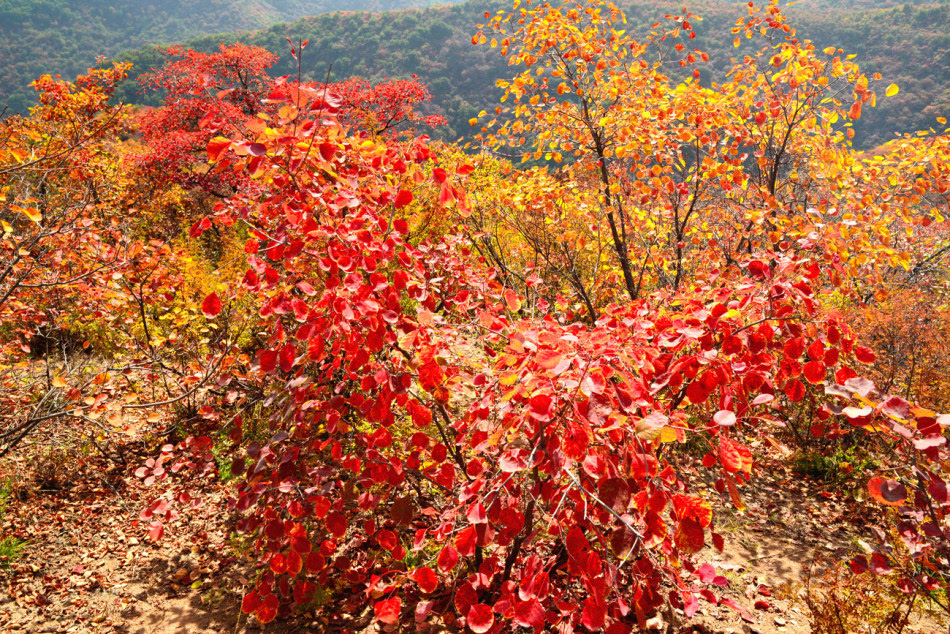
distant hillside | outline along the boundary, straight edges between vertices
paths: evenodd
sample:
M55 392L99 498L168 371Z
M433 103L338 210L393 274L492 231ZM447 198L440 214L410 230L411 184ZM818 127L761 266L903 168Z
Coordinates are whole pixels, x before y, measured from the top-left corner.
M0 109L4 104L14 111L24 111L33 100L33 91L28 86L37 76L48 73L69 76L82 72L94 63L97 55L114 55L121 51L149 45L169 44L210 33L256 30L275 24L331 11L352 10L379 11L450 4L453 0L0 0Z
M193 33L230 32L191 39L185 44L199 50L214 50L221 41L241 41L266 47L282 58L273 74L295 73L285 37L311 39L304 55L304 71L309 79L323 79L331 63L333 80L360 75L372 80L418 74L434 94L433 111L444 115L450 125L439 134L453 140L470 134L468 120L482 110L496 107L500 93L494 81L513 73L496 49L471 45L471 38L486 12L510 6L510 0L473 0L460 4L379 14L349 11L318 15L248 33L237 33L288 15L359 6L375 10L393 7L452 4L443 0L125 0L126 9L116 10L119 0L1 0L0 21L0 102L22 110L32 97L26 83L44 71L72 75L93 63L93 54L135 48L119 57L133 61L139 73L161 62L153 44L180 41ZM868 109L856 129L858 147L871 147L893 137L894 133L929 128L938 116L950 116L950 4L893 6L892 0L802 0L788 10L801 37L813 39L819 49L834 45L856 54L865 71L883 73L886 83L895 82L902 88L898 96L880 101L877 109ZM707 0L695 5L705 20L693 23L698 35L694 45L711 53L703 78L722 79L732 57L747 51L733 48L730 30L745 5ZM621 2L628 12L629 30L642 33L666 13L680 10L680 2ZM157 95L139 95L136 82L129 82L119 90L123 101L157 104Z
M486 11L494 11L511 3L488 0L471 0L467 4L378 15L360 13L326 14L276 26L239 38L247 43L263 46L282 57L273 74L291 74L293 61L287 53L286 36L311 39L304 56L304 71L310 79L322 79L331 63L333 80L358 75L374 80L418 74L434 93L434 109L448 119L449 127L440 133L451 140L470 134L468 120L481 110L496 107L500 92L494 85L496 79L513 74L496 50L471 44L471 37ZM905 5L889 9L835 8L848 2L835 0L806 0L788 10L800 36L814 40L820 49L833 44L857 55L865 71L883 73L886 83L895 82L902 88L896 97L881 100L876 109L867 109L856 127L858 147L873 147L896 134L934 126L936 116L950 116L950 4L923 6ZM693 25L699 34L694 44L712 56L703 76L721 80L735 55L746 51L733 48L731 29L744 7L711 0L697 9L705 19ZM626 3L630 31L645 32L654 21L681 6L660 2ZM195 49L212 50L221 40L236 41L236 34L204 37L187 43ZM128 54L141 71L159 62L157 54L151 49ZM123 99L136 100L135 85L125 85ZM866 5L870 0L855 0Z

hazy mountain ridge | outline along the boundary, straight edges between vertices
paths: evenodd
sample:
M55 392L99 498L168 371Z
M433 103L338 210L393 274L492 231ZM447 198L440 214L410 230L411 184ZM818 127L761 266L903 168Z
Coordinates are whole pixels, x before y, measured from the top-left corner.
M352 13L318 15L237 38L235 34L208 36L187 43L196 49L211 50L222 40L261 45L282 57L273 74L289 74L297 70L287 51L286 37L311 39L303 60L303 71L310 79L322 79L332 63L332 78L338 80L357 74L374 80L418 74L434 94L434 111L445 116L450 126L439 133L449 140L470 134L469 119L481 111L496 107L501 91L494 86L496 79L510 77L513 72L495 48L472 45L471 38L486 13L508 5L507 0L474 0L465 4L381 15ZM950 115L950 4L896 7L887 9L835 9L828 0L807 0L788 9L799 36L813 40L819 50L832 45L856 54L866 73L880 72L884 76L877 108L868 108L856 127L856 143L863 147L874 146L900 133L936 126L935 117ZM693 23L698 35L692 45L710 53L710 62L703 67L704 77L722 82L732 59L752 49L734 49L731 29L745 6L709 1L698 11L705 19ZM678 11L681 5L664 2L624 3L631 32L644 33L665 14ZM127 56L143 69L160 62L155 51L139 50ZM894 81L901 87L900 95L884 100L882 87ZM123 100L148 98L135 95L136 85L124 86Z
M505 59L488 46L473 46L470 41L485 13L510 5L508 0L476 0L451 6L443 0L366 0L358 6L373 9L402 5L444 5L385 14L348 11L311 16L248 33L239 32L273 20L275 15L319 7L331 10L349 2L341 0L205 0L151 0L142 3L136 16L114 15L109 0L9 0L0 15L26 7L70 6L74 12L99 16L99 30L117 29L110 37L93 38L101 47L80 50L79 43L57 49L70 38L58 29L58 20L39 12L31 24L49 21L44 42L56 44L39 50L60 50L61 55L23 59L26 38L0 37L0 59L14 61L0 66L0 86L20 86L10 105L22 109L32 96L24 86L37 74L59 71L65 75L80 72L93 62L93 51L120 50L121 24L148 23L149 29L135 36L151 44L117 56L135 62L137 74L161 62L153 44L174 41L171 33L225 22L227 33L200 36L185 43L198 50L214 50L221 41L243 41L265 47L282 57L273 74L295 74L296 67L289 55L285 37L311 39L303 58L304 74L312 79L323 79L331 65L333 80L359 75L375 80L417 74L435 95L432 111L445 115L450 125L439 134L451 140L470 133L469 119L482 110L496 106L500 92L493 83L512 74ZM886 83L895 82L902 88L898 96L882 100L858 122L856 144L869 148L901 133L934 126L937 116L950 116L950 8L949 4L866 8L893 3L888 0L803 0L788 10L801 37L814 40L819 49L833 45L856 54L866 73L881 72ZM733 48L731 29L745 5L711 1L696 9L705 20L694 23L698 36L692 44L710 53L710 63L703 68L704 77L722 81L733 57L749 51ZM642 33L666 13L678 11L681 5L668 2L625 2L631 31ZM132 80L120 89L121 100L142 103L158 103L155 96L137 94L138 86ZM166 15L170 21L146 20L145 16ZM12 29L6 19L0 19L0 31ZM91 22L86 37L96 32Z
M285 22L329 11L352 10L378 11L448 4L451 0L56 0L4 0L0 5L0 106L6 105L15 111L23 111L33 101L33 93L28 84L38 76L46 73L68 76L82 72L94 63L97 55L113 56L122 51L149 45L169 44L211 33L258 30L279 22Z

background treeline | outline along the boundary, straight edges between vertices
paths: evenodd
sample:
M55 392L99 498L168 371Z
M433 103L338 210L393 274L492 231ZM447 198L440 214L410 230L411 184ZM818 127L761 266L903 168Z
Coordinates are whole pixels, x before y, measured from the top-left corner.
M48 73L71 77L86 71L98 55L110 56L128 49L176 42L210 33L256 30L275 24L325 12L351 10L384 11L413 7L443 5L452 0L1 0L0 5L0 107L6 105L11 111L24 112L34 100L34 91L28 86L37 76Z
M288 51L286 37L311 39L303 58L303 73L310 79L323 79L332 63L331 79L340 80L358 74L374 81L417 74L433 93L433 112L445 116L449 126L436 134L452 141L471 134L469 120L483 110L493 110L502 92L494 86L496 79L511 76L505 58L488 46L472 46L472 37L486 12L494 12L503 4L476 0L464 4L383 14L358 12L326 14L274 26L254 34L205 36L188 42L187 46L210 52L221 42L243 41L266 48L282 57L274 74L295 74L296 66ZM800 36L814 40L819 50L833 44L856 56L866 73L881 72L884 84L895 82L902 88L898 96L881 100L855 124L857 147L873 147L900 133L936 126L935 117L950 114L950 4L913 6L908 4L886 9L839 9L836 2L813 2L791 7L789 12ZM732 58L747 51L734 48L732 27L744 8L723 2L707 2L698 10L704 20L694 24L697 34L695 46L710 53L710 61L703 69L704 81L723 80ZM668 12L675 13L682 7L664 2L625 3L631 32L646 34L654 23ZM126 54L140 71L160 63L160 55L151 48ZM138 86L130 81L120 90L122 100L143 102L150 96L137 94Z
M285 16L337 8L341 2L220 0L145 2L131 15L108 8L106 0L92 0L72 10L75 16L98 15L99 19L58 18L50 8L47 25L40 30L43 18L32 17L29 30L19 21L22 37L0 37L0 60L12 60L0 68L0 86L12 86L16 95L0 95L15 110L22 110L28 102L27 77L54 70L68 76L92 62L93 51L106 53L147 41L150 45L119 56L135 63L134 74L158 65L161 57L152 44L180 40L195 32L215 30L232 32L188 39L186 46L203 51L215 50L220 42L242 41L267 48L282 58L274 74L297 72L285 38L311 39L302 63L305 77L322 81L331 65L333 81L359 75L372 80L417 75L433 92L432 112L445 116L449 126L436 134L451 141L470 134L469 120L481 111L496 107L500 93L494 81L509 75L506 60L488 46L472 46L471 40L485 14L503 6L500 2L479 0L457 5L383 13L349 11L316 15L251 33L236 33ZM882 73L885 83L898 83L901 94L881 101L855 124L857 147L873 147L900 133L936 126L935 117L950 115L950 4L876 7L892 3L863 0L812 0L792 6L788 11L801 36L814 40L819 50L833 44L854 55L867 73ZM746 51L734 48L731 28L745 6L721 2L706 2L696 9L704 19L696 24L695 46L710 53L710 62L702 68L704 81L722 80L734 57ZM678 12L681 5L662 2L624 2L632 33L647 33L651 25L665 14ZM0 11L0 15L14 14L25 6L39 12L39 7L80 4L63 0L15 0ZM139 86L132 80L120 87L118 96L125 102L158 104L159 96L139 94ZM415 0L365 1L358 6L374 10L435 3ZM9 34L15 22L0 16L1 28ZM89 29L78 37L66 33L67 21L71 30Z

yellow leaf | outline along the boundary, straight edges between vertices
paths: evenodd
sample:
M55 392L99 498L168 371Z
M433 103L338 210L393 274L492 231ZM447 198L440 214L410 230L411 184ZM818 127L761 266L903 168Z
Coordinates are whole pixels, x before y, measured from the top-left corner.
M67 384L64 378L60 376L55 376L52 381L52 386L58 388L64 388Z
M832 46L830 46L824 49L823 48L823 52L828 55L832 55L836 53L836 48Z
M659 442L665 444L675 442L685 442L685 435L681 430L668 426L661 429L659 437Z
M22 213L28 218L35 223L39 224L42 219L42 214L37 210L33 208L16 206L10 206L11 210Z

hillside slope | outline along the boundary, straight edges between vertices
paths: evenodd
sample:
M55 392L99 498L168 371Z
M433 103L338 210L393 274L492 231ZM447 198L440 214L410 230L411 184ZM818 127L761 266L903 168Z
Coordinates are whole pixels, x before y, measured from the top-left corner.
M40 74L76 75L92 65L98 55L114 55L120 51L148 45L167 44L210 33L256 30L275 24L330 11L353 10L379 11L447 4L454 0L3 0L0 4L0 107L5 105L14 111L24 111L34 98L29 85Z
M434 95L433 111L445 116L450 126L439 133L444 138L453 140L470 134L469 118L497 106L501 91L495 87L495 80L513 75L504 58L488 46L473 46L470 40L487 13L508 5L507 0L472 0L466 4L385 14L343 13L319 15L239 37L235 34L208 36L187 43L198 50L213 50L222 41L241 41L262 46L281 56L275 75L295 73L285 37L311 39L303 60L304 72L310 79L323 79L332 64L332 79L339 80L356 74L373 80L417 74ZM884 9L839 9L822 0L811 0L788 10L800 36L814 40L818 49L834 45L856 55L866 73L881 72L885 84L895 82L901 89L897 96L879 100L877 108L868 109L856 127L856 146L873 147L897 134L935 126L937 116L950 116L950 4L916 6L910 5ZM743 8L723 2L710 1L698 10L705 20L696 24L695 46L710 53L710 61L703 70L705 80L721 81L735 56L751 51L734 48L730 30ZM624 2L631 32L644 33L667 12L677 12L681 6L663 2ZM142 49L126 55L140 71L160 63L159 55L152 49ZM157 103L155 95L136 95L137 85L130 81L122 90L122 99Z

